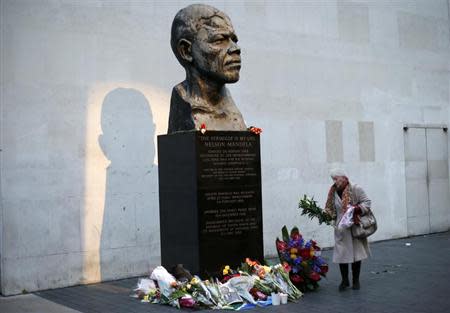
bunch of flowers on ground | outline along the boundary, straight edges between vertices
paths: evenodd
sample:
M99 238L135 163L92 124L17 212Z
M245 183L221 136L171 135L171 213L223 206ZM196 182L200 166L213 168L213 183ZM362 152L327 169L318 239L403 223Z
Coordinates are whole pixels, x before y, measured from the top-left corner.
M254 285L253 294L256 296L259 292L267 296L271 295L273 293L282 293L288 295L289 300L294 301L298 300L302 296L302 292L293 284L289 278L289 274L281 264L277 264L272 266L262 265L259 262L251 260L247 258L245 263L242 264L240 270L241 275L251 275L254 279Z
M228 265L223 268L221 280L217 278L203 281L196 275L190 280L177 281L163 266L155 267L149 279L141 279L135 291L138 298L145 302L165 304L180 308L193 308L224 309L239 310L250 307L271 305L271 293L282 293L287 294L290 301L298 300L303 295L289 279L289 274L281 264L272 266L262 265L256 261L246 259L239 269L231 269Z
M321 275L325 277L328 270L328 265L321 256L321 250L315 241L311 240L305 241L296 226L289 233L285 225L282 230L282 240L276 238L276 245L280 261L286 272L288 272L290 280L296 287L302 291L313 290L319 286L317 282L321 279Z

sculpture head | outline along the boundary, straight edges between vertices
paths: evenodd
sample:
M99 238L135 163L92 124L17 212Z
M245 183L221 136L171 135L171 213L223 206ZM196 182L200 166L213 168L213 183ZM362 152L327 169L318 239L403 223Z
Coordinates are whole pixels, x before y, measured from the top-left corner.
M193 4L179 11L173 20L171 32L171 46L174 53L180 63L186 70L189 76L195 73L206 79L221 84L238 82L239 78L239 73L241 66L240 49L237 43L237 38L230 20L226 14L211 6L199 4Z

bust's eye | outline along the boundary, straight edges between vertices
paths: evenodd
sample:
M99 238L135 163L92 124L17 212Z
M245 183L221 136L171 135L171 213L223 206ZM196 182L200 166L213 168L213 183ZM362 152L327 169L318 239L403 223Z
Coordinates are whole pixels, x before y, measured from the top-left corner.
M218 36L214 38L213 42L218 43L224 42L226 40L225 36Z

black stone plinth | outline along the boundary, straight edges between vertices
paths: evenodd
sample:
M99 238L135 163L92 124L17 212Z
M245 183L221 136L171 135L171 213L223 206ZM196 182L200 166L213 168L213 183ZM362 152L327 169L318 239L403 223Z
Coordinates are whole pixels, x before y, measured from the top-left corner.
M161 250L162 265L169 270L176 264L182 264L192 272L203 276L216 275L222 266L227 265L236 267L247 257L263 261L263 244L260 146L259 136L245 131L208 131L204 134L198 131L192 131L158 136L159 183Z

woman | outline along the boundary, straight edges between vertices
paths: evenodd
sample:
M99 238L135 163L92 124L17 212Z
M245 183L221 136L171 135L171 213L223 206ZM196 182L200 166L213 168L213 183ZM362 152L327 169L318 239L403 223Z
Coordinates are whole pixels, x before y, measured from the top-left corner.
M362 260L367 258L370 254L370 250L368 244L367 239L358 239L352 237L351 228L345 228L341 229L335 226L334 239L335 237L335 244L333 252L333 262L339 264L342 280L339 286L339 291L343 291L350 286L348 275L348 264L351 263L352 271L352 289L359 290L360 286L359 278ZM360 216L365 214L369 211L371 204L363 189L357 185L351 185L344 170L335 170L330 173L334 183L329 190L327 201L325 207L325 212L333 218L338 226L339 221L350 205L354 205L354 221L357 225Z

